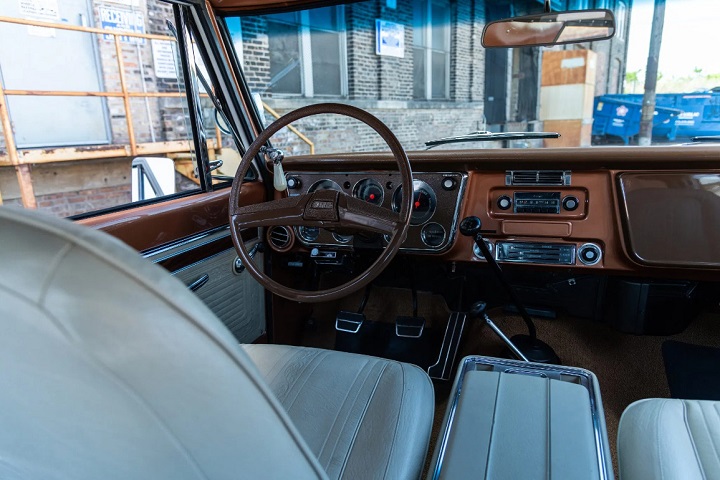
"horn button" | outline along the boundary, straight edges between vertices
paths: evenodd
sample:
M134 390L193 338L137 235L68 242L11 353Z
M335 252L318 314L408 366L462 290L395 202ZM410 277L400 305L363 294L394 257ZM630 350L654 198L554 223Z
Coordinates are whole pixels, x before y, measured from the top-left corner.
M304 220L324 221L338 221L338 200L339 192L332 190L321 190L313 193L307 203L304 210L303 217Z

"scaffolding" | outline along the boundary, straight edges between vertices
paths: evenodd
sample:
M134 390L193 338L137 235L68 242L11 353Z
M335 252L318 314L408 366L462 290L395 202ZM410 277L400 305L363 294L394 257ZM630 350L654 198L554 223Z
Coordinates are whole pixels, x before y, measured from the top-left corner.
M141 39L177 42L173 36L141 33L130 31L112 30L0 16L0 23L5 23L58 29L113 36L119 74L120 91L66 91L5 89L0 77L0 122L5 142L6 153L0 152L0 167L14 167L19 186L22 205L27 208L37 208L30 166L36 164L124 157L131 157L163 154L184 157L191 153L190 144L187 140L168 141L137 143L136 138L130 101L134 98L160 98L185 97L185 92L137 92L128 90L121 41L121 37L133 37ZM122 98L127 127L128 143L75 147L18 149L7 104L7 96L89 97ZM219 128L216 124L214 137L207 140L208 151L212 161L222 151L222 136ZM292 126L288 126L290 130L309 146L311 154L314 153L314 143ZM279 114L263 102L263 108L275 118L279 118ZM0 192L0 206L4 200Z

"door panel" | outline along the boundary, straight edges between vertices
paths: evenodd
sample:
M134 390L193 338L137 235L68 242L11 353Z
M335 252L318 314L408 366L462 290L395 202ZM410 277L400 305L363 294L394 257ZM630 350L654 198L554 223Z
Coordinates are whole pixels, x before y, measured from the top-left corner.
M235 250L231 248L175 272L173 274L187 285L207 277L207 281L194 292L223 322L241 343L248 343L252 342L265 333L265 314L264 291L258 282L246 272L238 274L234 273L233 265L237 256ZM255 257L255 261L262 265L263 260L262 254L258 253ZM258 240L246 244L249 250Z

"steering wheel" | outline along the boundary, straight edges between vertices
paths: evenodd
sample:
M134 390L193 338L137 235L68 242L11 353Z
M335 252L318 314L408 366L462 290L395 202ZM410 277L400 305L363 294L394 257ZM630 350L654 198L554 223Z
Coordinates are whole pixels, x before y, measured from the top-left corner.
M242 262L253 277L268 290L277 295L291 300L305 302L320 302L341 298L367 285L385 269L397 253L406 236L410 224L413 186L411 166L406 154L400 143L390 129L372 114L353 106L331 103L324 103L303 107L288 113L271 124L258 136L245 153L236 172L230 195L229 222L233 243ZM366 124L381 136L390 149L397 163L402 182L403 195L399 213L369 203L342 192L331 190L321 190L302 195L287 197L253 205L240 206L241 186L251 162L275 133L292 122L317 114L338 114L353 118ZM390 240L376 260L364 271L351 280L341 285L324 290L308 291L289 288L273 280L255 265L244 245L240 233L244 229L273 226L273 225L314 227L342 229L352 228L390 235Z

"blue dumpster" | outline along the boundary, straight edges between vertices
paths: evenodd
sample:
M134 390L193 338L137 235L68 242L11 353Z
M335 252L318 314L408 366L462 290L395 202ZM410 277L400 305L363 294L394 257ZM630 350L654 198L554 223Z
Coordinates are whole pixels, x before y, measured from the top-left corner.
M620 137L626 145L630 143L630 138L638 134L640 129L642 106L642 95L639 102L626 98L619 97L630 97L630 95L604 95L595 98L594 109L594 117L592 135L602 137L610 135ZM672 141L675 137L676 129L674 119L683 112L678 109L656 105L656 109L653 124L653 135L655 135L655 129L661 126L666 127L668 136Z
M707 92L676 94L657 94L655 118L653 125L653 136L666 138L673 141L678 137L709 136L720 135L720 91L714 89ZM594 114L593 135L600 137L609 135L620 136L627 145L631 137L639 133L641 106L643 94L620 94L596 97Z

